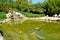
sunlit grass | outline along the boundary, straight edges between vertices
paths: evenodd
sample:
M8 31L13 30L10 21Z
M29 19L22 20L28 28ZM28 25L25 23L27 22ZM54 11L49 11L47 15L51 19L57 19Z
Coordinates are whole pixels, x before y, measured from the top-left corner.
M0 12L0 20L2 20L6 19L6 13L4 12Z

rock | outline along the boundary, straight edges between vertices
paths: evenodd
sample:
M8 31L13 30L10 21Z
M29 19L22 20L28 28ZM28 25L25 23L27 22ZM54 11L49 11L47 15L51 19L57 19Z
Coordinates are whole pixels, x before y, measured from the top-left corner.
M9 13L5 15L7 16L5 17L10 18L11 17L11 13Z
M18 12L12 11L7 14L6 15L7 19L6 19L2 21L0 21L0 24L11 21L11 20L15 20L13 21L16 22L20 20L21 21L23 21L24 18L26 21L27 17L20 13Z
M45 38L41 36L37 35L35 36L41 40L44 40Z
M23 31L19 31L20 35L22 32Z
M37 27L34 29L38 30L40 28Z
M0 30L0 35L3 36L3 31Z
M56 17L59 15L56 14L52 16Z
M0 36L0 40L4 40L4 37L2 36Z
M32 32L31 35L35 35L35 32Z
M2 24L2 21L0 21L0 24Z

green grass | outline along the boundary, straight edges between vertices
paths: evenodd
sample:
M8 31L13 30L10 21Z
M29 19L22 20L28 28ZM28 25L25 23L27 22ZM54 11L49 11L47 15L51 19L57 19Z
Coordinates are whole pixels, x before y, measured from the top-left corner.
M27 13L23 13L25 16L30 17L41 17L46 15L44 14L36 14L25 12Z
M6 19L6 13L4 12L0 12L0 20L2 20Z
M45 34L45 40L60 40L60 23L59 22L57 23L50 22L52 23L48 22L36 21L29 20L31 21L28 20L26 21L21 24L20 23L18 24L14 24L10 25L6 23L5 23L1 25L0 26L0 30L2 30L3 31L5 36L3 36L7 39L6 40L16 39L14 40L38 40L38 39L35 35L31 35L30 31L32 30L30 29L35 29L37 27L41 29L43 31L41 32L42 31L37 31L38 33L36 34L42 35L44 36ZM16 32L16 28L18 28L20 32L21 30L22 32L22 34L19 34L19 32ZM43 34L41 34L41 33L42 33Z
M14 8L13 10L17 12L19 12L23 14L28 17L41 17L46 15L44 13L40 14L36 14L28 12L19 11L18 9Z

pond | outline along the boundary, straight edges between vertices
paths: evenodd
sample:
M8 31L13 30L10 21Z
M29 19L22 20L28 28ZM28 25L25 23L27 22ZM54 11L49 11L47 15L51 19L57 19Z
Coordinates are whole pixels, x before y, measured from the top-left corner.
M44 30L35 29L31 29L29 33L36 36L39 40L57 40L55 36L56 35L50 35L43 31Z

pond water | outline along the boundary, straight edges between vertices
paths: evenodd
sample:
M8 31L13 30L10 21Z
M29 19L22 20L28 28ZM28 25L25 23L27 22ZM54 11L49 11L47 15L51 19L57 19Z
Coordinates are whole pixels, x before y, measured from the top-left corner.
M31 34L34 33L33 35L34 35L40 39L47 40L57 40L55 35L49 36L51 35L49 35L45 32L42 30L37 30L39 29L35 30L37 29L31 29L29 33Z

